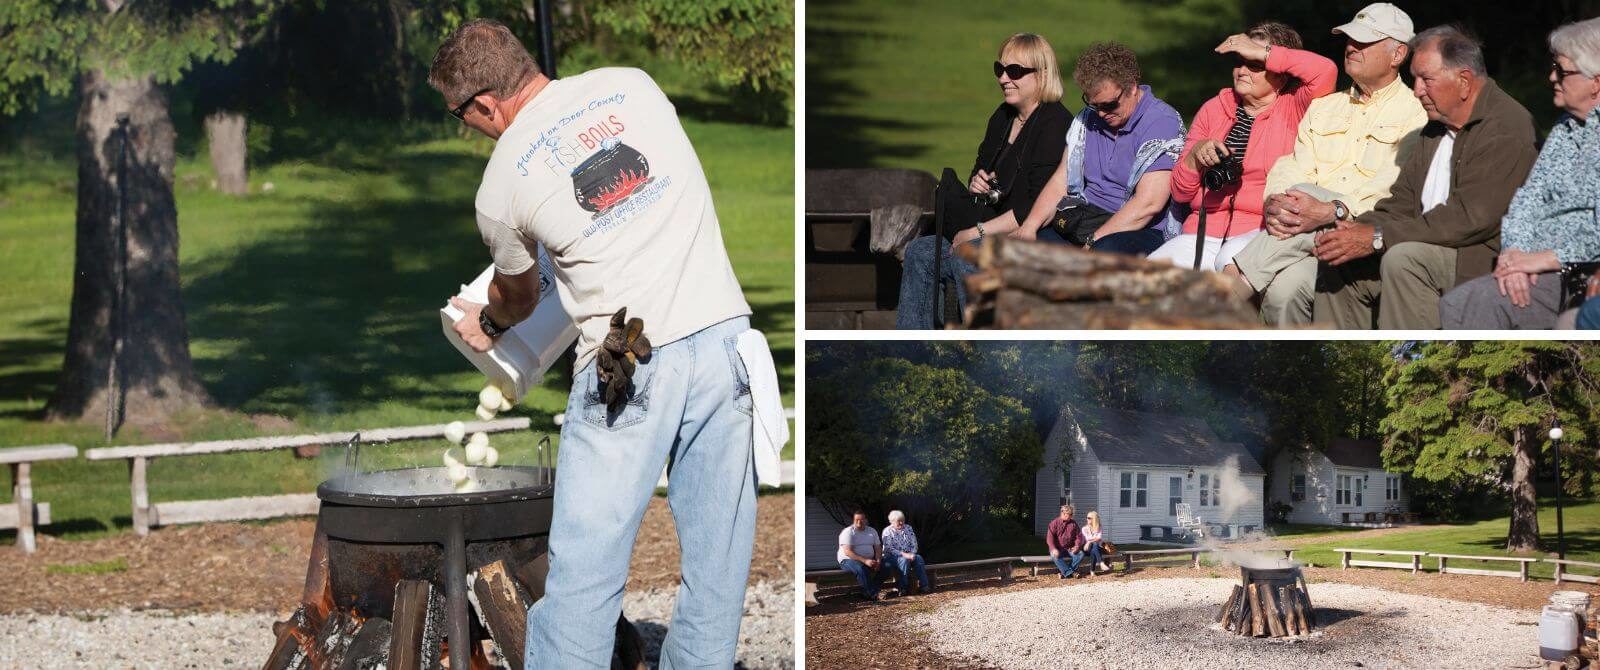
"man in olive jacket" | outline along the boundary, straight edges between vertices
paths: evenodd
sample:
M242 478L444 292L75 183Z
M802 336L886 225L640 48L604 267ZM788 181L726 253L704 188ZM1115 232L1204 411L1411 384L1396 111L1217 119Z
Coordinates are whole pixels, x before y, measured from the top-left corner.
M1379 202L1374 210L1343 223L1319 238L1314 252L1324 265L1319 271L1314 319L1344 329L1390 329L1438 329L1441 324L1438 307L1440 296L1456 285L1491 272L1499 247L1499 225L1517 188L1524 182L1537 156L1534 125L1530 112L1501 90L1486 73L1480 44L1451 26L1426 29L1412 40L1414 91L1431 120L1423 129L1420 144L1403 166L1389 197Z

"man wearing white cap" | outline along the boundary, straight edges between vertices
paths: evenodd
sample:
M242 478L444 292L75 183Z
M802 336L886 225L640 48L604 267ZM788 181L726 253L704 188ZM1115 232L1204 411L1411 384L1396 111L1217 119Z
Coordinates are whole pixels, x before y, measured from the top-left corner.
M1389 191L1405 161L1418 142L1420 129L1428 120L1426 112L1398 75L1409 54L1408 41L1414 36L1411 17L1391 3L1375 3L1361 10L1351 22L1332 29L1334 34L1345 34L1344 69L1354 83L1348 91L1331 94L1312 102L1300 124L1294 151L1278 160L1267 176L1264 221L1268 234L1253 239L1224 271L1239 278L1250 297L1260 296L1262 320L1271 325L1295 326L1311 324L1318 262L1313 253L1315 232L1371 210Z

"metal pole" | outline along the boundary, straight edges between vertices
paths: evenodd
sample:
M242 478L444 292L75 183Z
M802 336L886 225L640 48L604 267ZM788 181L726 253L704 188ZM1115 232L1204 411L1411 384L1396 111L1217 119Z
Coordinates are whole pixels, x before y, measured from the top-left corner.
M449 629L448 634L450 668L469 668L470 650L470 626L468 618L468 601L466 593L467 570L465 552L464 521L459 511L452 516L447 527L444 550L445 564L443 577L445 584Z
M549 7L549 0L537 0L536 5L539 39L540 64L545 74L552 79L557 78L554 46Z
M110 345L107 379L107 403L105 425L105 439L109 442L114 436L119 423L121 410L121 391L119 382L117 364L122 343L122 331L124 327L124 303L126 264L126 174L129 117L126 112L116 116L116 132L119 136L116 178L117 204L115 214L115 247L113 291L110 318L112 340Z
M1563 517L1563 495L1562 490L1563 484L1561 472L1561 464L1560 439L1556 438L1552 440L1555 457L1556 508L1558 543L1558 560L1565 560L1565 555ZM1559 429L1559 418L1555 423L1555 427Z

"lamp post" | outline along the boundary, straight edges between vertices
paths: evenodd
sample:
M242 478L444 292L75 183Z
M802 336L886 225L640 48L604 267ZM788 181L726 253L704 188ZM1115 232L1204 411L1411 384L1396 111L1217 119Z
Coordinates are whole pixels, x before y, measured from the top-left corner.
M1559 424L1558 417L1549 433L1555 455L1556 510L1557 520L1558 548L1558 560L1565 560L1564 549L1564 537L1562 505L1562 489L1560 440L1563 435L1563 431Z

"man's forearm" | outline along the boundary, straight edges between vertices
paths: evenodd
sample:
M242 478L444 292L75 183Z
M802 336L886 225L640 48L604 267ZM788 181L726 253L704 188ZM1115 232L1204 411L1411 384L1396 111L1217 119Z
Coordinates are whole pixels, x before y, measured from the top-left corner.
M507 283L519 281L523 274L513 278L497 273L494 280L490 282L488 289L488 303L484 310L495 324L508 328L527 319L536 308L539 296L537 291L517 290L508 290L502 284L502 277ZM539 270L536 265L525 274L531 273L536 279Z

